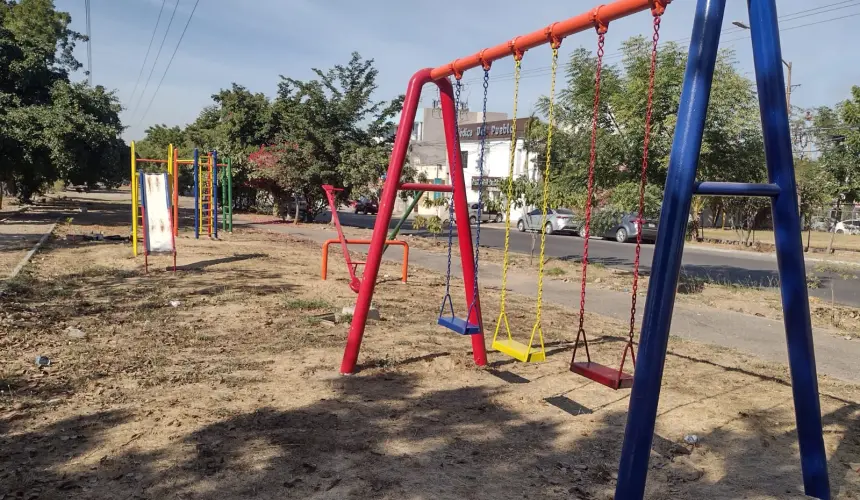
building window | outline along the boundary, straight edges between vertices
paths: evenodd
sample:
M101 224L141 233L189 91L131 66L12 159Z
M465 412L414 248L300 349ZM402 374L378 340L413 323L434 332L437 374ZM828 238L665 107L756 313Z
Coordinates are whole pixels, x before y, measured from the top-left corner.
M460 154L461 165L463 169L469 168L468 167L468 151L461 151Z

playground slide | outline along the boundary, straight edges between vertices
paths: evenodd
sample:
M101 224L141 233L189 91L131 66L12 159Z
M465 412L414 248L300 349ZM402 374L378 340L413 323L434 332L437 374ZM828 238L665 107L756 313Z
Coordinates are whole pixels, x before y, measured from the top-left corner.
M146 232L145 240L148 253L159 252L173 253L174 249L174 242L172 231L170 208L168 177L167 173L147 174L143 173L141 181L143 205L145 209L144 215L145 219L144 223Z

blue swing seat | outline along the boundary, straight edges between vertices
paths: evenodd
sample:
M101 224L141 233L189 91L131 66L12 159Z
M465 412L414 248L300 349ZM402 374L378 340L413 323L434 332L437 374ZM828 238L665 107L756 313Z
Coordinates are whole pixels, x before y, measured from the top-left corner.
M461 335L472 335L479 334L481 330L479 325L470 323L466 320L452 316L443 316L438 319L438 324Z

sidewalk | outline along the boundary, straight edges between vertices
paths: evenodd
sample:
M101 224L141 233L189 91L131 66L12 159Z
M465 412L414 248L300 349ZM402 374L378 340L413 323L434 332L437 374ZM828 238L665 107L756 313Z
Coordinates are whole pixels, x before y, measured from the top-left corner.
M769 361L787 364L787 352L783 322L738 313L682 304L675 304L671 334L682 338L735 349ZM860 370L857 365L860 354L860 343L835 336L820 329L815 329L814 339L818 373L853 382L860 382ZM630 296L622 292L590 288L585 310L623 321L629 320ZM319 226L261 225L235 221L253 228L290 234L323 244L325 240L337 237L334 230L322 230ZM561 281L547 280L544 284L544 299L569 308L578 304L578 287ZM447 260L445 255L410 248L410 263L440 273L445 273ZM528 296L536 295L536 277L522 272L508 272L508 288L513 292ZM501 282L501 268L498 264L481 263L480 273L484 284ZM386 260L400 261L400 257L396 252L386 253ZM455 266L451 272L461 278L460 268ZM637 313L637 321L641 321L644 304Z
M61 212L55 210L33 207L26 211L19 213L6 213L0 223L0 283L16 274L25 261L31 257L35 246L46 239L46 235L51 233Z

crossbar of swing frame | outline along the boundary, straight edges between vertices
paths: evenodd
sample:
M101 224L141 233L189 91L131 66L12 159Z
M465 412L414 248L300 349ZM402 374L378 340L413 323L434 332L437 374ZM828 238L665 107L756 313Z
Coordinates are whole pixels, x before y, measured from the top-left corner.
M452 76L458 77L468 70L482 66L486 67L494 61L521 54L533 48L547 44L560 43L564 38L591 28L606 27L611 22L648 9L661 14L672 0L618 0L609 4L601 5L579 15L549 25L543 28L492 47L484 49L470 56L458 59L432 69L430 75L434 81Z

